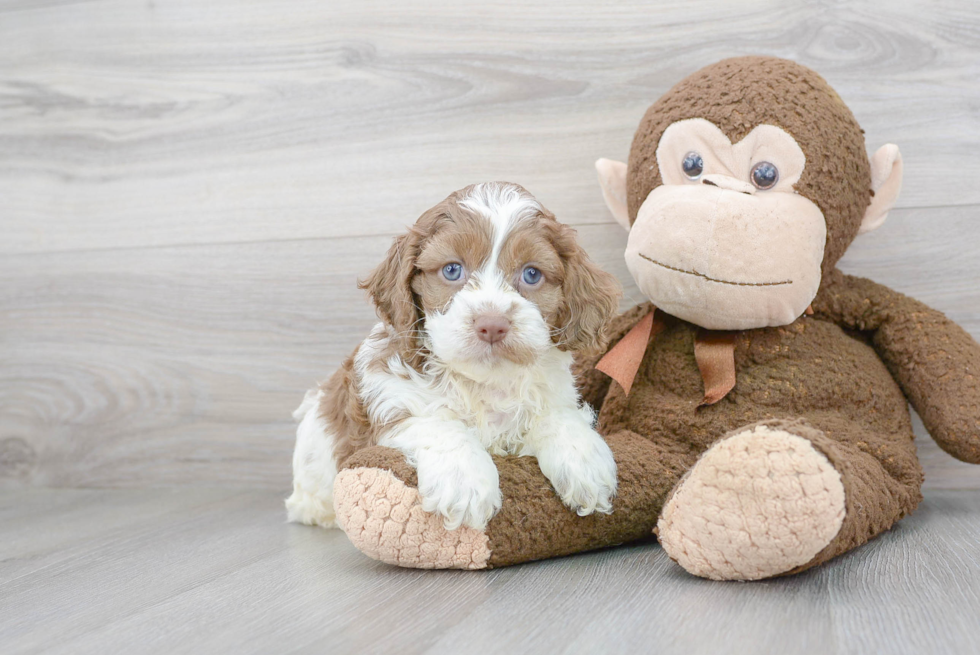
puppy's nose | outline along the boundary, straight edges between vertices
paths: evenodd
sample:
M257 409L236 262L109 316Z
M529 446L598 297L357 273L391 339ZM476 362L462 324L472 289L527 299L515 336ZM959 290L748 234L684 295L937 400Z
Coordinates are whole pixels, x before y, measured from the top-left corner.
M478 318L474 321L474 328L479 339L490 344L497 343L505 338L510 328L511 322L506 317L499 315L486 315Z

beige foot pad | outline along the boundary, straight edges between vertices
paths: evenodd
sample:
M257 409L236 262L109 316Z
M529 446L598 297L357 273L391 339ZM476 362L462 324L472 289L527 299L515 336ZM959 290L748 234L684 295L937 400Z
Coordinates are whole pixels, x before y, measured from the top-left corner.
M334 503L338 523L355 547L372 558L401 567L436 569L485 569L490 556L489 541L485 533L465 526L453 531L445 530L441 517L423 511L417 489L408 486L388 470L373 468L353 468L342 470L334 481Z
M720 441L705 452L674 492L662 511L656 531L667 554L692 574L718 580L755 580L784 573L809 562L837 535L845 516L845 494L840 475L823 454L804 438L770 426L759 425Z

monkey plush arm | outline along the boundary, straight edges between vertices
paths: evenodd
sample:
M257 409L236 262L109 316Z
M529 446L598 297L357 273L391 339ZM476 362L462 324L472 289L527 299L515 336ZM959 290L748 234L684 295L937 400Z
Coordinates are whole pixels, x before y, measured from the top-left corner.
M939 312L913 299L867 279L845 275L835 269L825 282L813 305L816 314L834 321L843 327L871 333L874 347L922 419L925 426L940 447L956 458L969 463L980 464L980 345L962 328Z
M595 365L612 347L622 339L624 335L654 308L651 303L642 303L613 318L605 327L607 348L601 352L590 354L577 354L573 366L572 370L577 382L582 400L586 402L598 413L607 394L611 381L609 376L595 369Z

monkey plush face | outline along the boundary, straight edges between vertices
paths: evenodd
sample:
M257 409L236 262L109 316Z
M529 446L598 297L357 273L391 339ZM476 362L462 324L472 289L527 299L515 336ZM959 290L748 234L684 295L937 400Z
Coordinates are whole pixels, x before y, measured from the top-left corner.
M709 308L697 318L704 327L734 329L759 327L759 323L788 324L804 313L819 288L826 235L826 223L818 205L793 191L807 160L794 138L778 127L762 124L734 145L720 129L706 119L696 118L671 123L662 136L655 154L663 183L650 192L638 211L627 245L626 262L642 291L666 312L683 317L692 316L690 309Z
M897 196L901 179L901 160L896 146L884 146L869 163L860 128L843 102L817 74L790 61L748 56L721 62L698 72L678 84L647 111L634 139L629 165L607 160L597 162L604 197L617 220L630 231L625 260L638 286L656 306L670 314L710 329L747 329L788 324L803 314L819 289L822 274L831 269L858 232L880 226Z

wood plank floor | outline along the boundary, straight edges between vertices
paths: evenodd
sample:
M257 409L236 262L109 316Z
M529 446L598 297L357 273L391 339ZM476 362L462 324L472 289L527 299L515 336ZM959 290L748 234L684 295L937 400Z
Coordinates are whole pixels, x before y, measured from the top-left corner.
M720 584L690 578L649 543L485 573L398 571L362 557L341 534L284 524L280 497L289 484L294 408L313 381L326 378L377 319L354 282L379 262L394 235L452 190L477 181L506 178L523 184L578 233L593 257L625 283L624 308L642 299L622 261L625 237L603 206L592 164L597 157L623 158L645 107L684 76L723 57L758 53L787 57L816 69L835 87L865 129L868 149L897 142L906 162L903 193L884 227L857 240L840 265L938 307L980 339L980 69L980 3L962 0L728 2L724 0L594 2L590 0L242 1L238 0L0 0L0 653L524 653L980 653L980 471L942 453L916 422L927 500L915 514L864 548L801 576L752 584Z
M222 489L175 490L41 490L0 493L0 653L297 653L618 653L703 654L970 653L980 652L980 496L970 491L931 491L918 512L872 543L825 566L795 577L758 583L718 583L691 577L667 558L654 542L487 572L424 572L387 567L356 552L341 532L284 524L280 497L271 492Z

